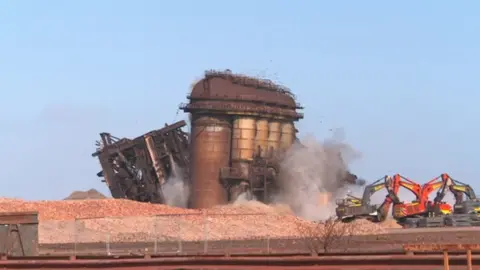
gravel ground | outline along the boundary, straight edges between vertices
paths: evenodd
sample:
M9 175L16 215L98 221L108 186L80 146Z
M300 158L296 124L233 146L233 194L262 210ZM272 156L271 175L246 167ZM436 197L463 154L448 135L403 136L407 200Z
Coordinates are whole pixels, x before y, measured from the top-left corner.
M286 206L269 206L256 202L250 202L238 205L230 205L201 210L185 209L147 203L142 203L126 200L103 199L97 200L37 201L9 200L4 203L0 202L0 212L23 211L39 211L39 243L58 243L121 242L185 241L216 240L230 240L278 238L292 238L317 236L328 232L328 226L314 223L294 217ZM348 231L352 234L358 235L383 233L384 229L380 226L363 220L350 224L336 224L336 231Z
M193 254L206 253L229 253L308 252L312 241L322 241L325 235L348 231L349 237L337 238L329 249L333 252L358 252L401 251L403 243L478 243L478 232L465 228L460 229L411 230L387 229L396 227L392 221L380 225L361 220L348 224L335 225L333 230L326 225L311 222L296 218L285 206L268 206L254 202L232 206L232 205L200 210L185 209L123 200L111 200L43 201L35 202L12 199L0 199L0 212L25 211L39 211L39 241L42 253L85 254L96 254L189 253Z

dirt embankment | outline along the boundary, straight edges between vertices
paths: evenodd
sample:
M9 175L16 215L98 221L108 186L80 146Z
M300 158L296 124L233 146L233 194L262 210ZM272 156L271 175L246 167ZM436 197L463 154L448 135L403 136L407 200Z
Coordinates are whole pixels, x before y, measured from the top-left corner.
M249 202L236 205L229 205L200 210L177 208L164 205L137 202L128 200L113 199L75 200L51 201L28 201L13 199L0 199L0 212L23 211L38 211L40 223L39 228L40 243L96 242L102 242L109 241L113 242L160 241L176 241L240 239L263 238L290 238L305 237L298 228L317 225L294 216L289 208L283 205L268 206L258 202ZM358 235L365 234L378 234L384 231L381 226L365 221L356 221L353 226L353 233Z

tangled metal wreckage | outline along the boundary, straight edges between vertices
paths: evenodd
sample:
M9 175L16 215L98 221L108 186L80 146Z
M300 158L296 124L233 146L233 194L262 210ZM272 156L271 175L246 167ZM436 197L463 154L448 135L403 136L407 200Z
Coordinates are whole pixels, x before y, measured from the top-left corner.
M100 133L101 139L93 156L99 159L102 169L98 174L108 186L114 198L126 198L138 201L157 203L166 203L163 186L173 180L180 181L189 186L190 192L188 203L190 208L204 208L236 200L242 193L248 198L254 196L258 199L268 203L274 194L282 188L279 179L281 174L279 165L285 153L297 140L294 122L304 117L296 111L301 108L288 88L274 84L270 81L234 74L228 70L223 72L215 71L207 71L204 78L196 83L188 97L190 103L179 106L183 111L190 114L191 124L190 134L181 130L187 122L181 121L147 133L134 139L119 139L107 133ZM357 177L349 173L338 182L355 183Z
M189 162L188 157L188 134L180 129L186 125L185 121L181 121L171 125L167 125L161 129L152 131L134 139L117 138L108 133L100 133L101 141L97 143L99 149L91 156L98 157L103 170L96 175L102 177L108 186L113 197L116 198L126 198L137 201L157 203L164 203L165 201L162 190L162 186L169 179L176 177L183 179L188 177L188 166Z

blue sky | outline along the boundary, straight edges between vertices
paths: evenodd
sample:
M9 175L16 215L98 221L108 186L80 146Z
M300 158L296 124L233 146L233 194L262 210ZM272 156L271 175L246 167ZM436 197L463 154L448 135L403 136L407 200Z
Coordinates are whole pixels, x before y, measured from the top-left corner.
M305 118L297 125L303 134L312 133L320 139L328 137L332 128L342 128L346 135L346 141L363 154L363 158L352 165L354 172L372 181L386 174L399 173L419 181L425 181L447 171L455 178L480 188L477 178L480 173L478 149L478 103L480 83L476 75L480 69L479 2L405 1L394 3L390 1L249 1L139 1L33 1L1 1L0 6L0 90L0 146L2 150L0 177L2 187L0 195L33 199L61 199L74 190L95 188L108 193L95 174L100 170L97 160L90 156L99 132L108 131L117 136L135 136L173 121L188 118L177 107L185 101L191 82L200 77L205 69L226 69L251 75L267 76L290 87L305 107Z

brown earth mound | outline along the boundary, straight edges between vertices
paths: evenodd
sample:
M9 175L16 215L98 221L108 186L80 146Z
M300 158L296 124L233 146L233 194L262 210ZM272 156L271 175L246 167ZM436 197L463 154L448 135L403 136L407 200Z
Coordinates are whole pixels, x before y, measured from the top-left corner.
M66 198L63 200L77 200L96 199L106 199L107 197L98 191L94 189L91 189L87 191L75 191L73 192Z

